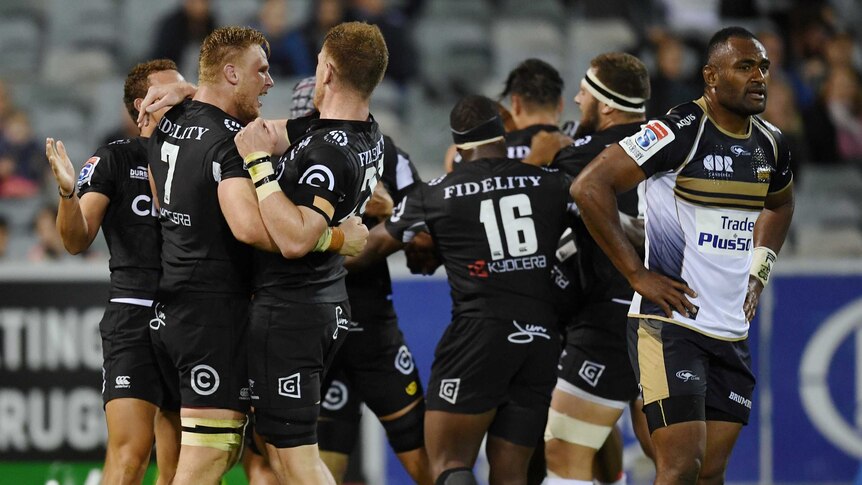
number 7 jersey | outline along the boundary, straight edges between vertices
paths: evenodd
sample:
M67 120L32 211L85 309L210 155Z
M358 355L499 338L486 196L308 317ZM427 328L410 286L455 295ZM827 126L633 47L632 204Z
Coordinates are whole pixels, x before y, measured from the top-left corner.
M230 294L248 294L251 263L251 249L235 239L222 213L218 197L218 186L221 181L236 177L249 178L233 140L235 135L241 128L239 121L213 105L196 101L186 101L167 112L150 139L148 160L156 187L163 240L162 251L162 275L160 283L160 294L194 293L211 295Z
M555 169L541 168L506 159L482 159L462 163L456 171L417 187L401 201L386 224L387 231L398 240L408 242L416 232L428 228L440 253L448 275L453 301L453 316L486 317L542 322L556 322L551 282L551 267L559 238L566 225L570 199L568 190L571 179Z

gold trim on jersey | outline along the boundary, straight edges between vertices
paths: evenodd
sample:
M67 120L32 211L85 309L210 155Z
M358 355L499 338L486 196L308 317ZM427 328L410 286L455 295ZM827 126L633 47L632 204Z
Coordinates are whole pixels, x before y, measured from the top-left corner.
M749 139L752 133L752 117L749 116L748 121L748 126L745 134L743 135L733 133L721 127L709 113L704 96L694 101L694 103L701 107L705 115L716 129L717 129L722 133L736 139Z
M769 184L765 183L714 179L705 179L679 175L676 180L676 185L687 192L702 195L711 195L732 198L736 196L742 196L747 199L756 197L761 199L767 195Z
M714 335L706 332L691 325L669 318L657 315L652 315L636 313L629 313L628 318L649 319L657 320L668 323L675 324L696 332L713 339L730 342L736 342L745 340L748 338L748 334L742 337L736 338L730 338Z
M674 187L674 192L676 196L691 203L698 205L758 211L763 209L765 197L761 197L755 200L748 200L737 197L725 197L718 194L711 196L696 195L682 190L678 187Z
M773 195L780 194L790 189L794 184L794 179L792 175L790 180L785 186L778 190L772 192L768 192L768 195Z

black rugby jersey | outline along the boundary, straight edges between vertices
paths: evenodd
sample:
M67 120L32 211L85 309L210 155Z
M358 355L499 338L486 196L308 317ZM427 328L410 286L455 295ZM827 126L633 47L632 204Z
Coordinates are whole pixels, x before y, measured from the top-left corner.
M490 317L538 322L554 322L556 318L551 287L550 271L558 241L566 223L570 179L558 170L528 165L509 159L483 159L464 163L458 170L419 186L404 198L385 225L393 237L405 242L411 239L416 228L427 224L447 272L453 298L453 316Z
M151 139L149 147L149 161L158 194L163 238L160 292L166 294L189 293L213 295L224 294L247 294L249 290L249 275L251 267L250 247L235 239L222 213L218 197L218 185L220 181L236 177L249 178L233 140L242 125L239 121L213 105L192 100L188 100L171 109L161 120Z
M575 218L573 226L577 248L576 258L571 258L564 263L568 269L578 272L585 297L589 302L608 301L614 299L630 301L633 291L625 277L620 273L591 236L581 218ZM573 177L577 177L590 162L605 148L638 131L641 122L616 125L576 139L573 144L560 151L552 162L552 166L556 167ZM638 195L636 188L617 195L618 211L633 217L638 217Z
M555 132L560 131L560 128L554 125L537 124L529 126L523 129L511 131L505 134L505 140L507 147L507 158L512 159L521 160L527 157L530 153L531 149L532 137L541 131ZM456 152L453 161L453 168L462 161L460 154Z
M384 140L375 121L354 121L311 118L288 122L288 132L292 143L289 149L277 162L276 175L282 190L296 205L310 208L321 214L330 226L336 226L350 215L363 215L366 204L383 172ZM255 251L254 290L265 288L286 300L309 302L336 302L347 299L344 278L346 271L343 266L343 256L329 252L312 252L298 259L286 260L279 254ZM333 206L336 211L331 219L324 211L315 206L315 198L321 198ZM301 136L295 136L296 127L305 128Z
M618 144L643 170L647 178L644 184L646 244L645 264L650 269L685 283L698 293L698 297L689 299L700 309L690 318L674 312L671 322L690 327L716 338L738 340L747 337L748 325L742 309L748 283L754 226L768 194L789 190L792 182L789 148L780 131L757 116L752 116L745 134L739 135L722 130L706 113L706 102L702 99L672 108L665 116L646 122L638 132L621 140ZM629 316L667 319L659 307L635 294Z
M345 280L351 308L351 315L354 320L374 323L374 318L362 318L387 310L386 306L379 304L390 299L392 292L391 279L387 262L383 260L375 263L361 272L352 272L348 273ZM414 188L421 182L419 175L408 154L396 146L390 137L384 135L384 169L381 181L396 205ZM379 223L378 218L363 216L363 223L370 229Z
M77 183L78 196L93 192L103 194L110 199L101 226L110 254L109 266L111 273L111 298L129 298L152 299L157 291L161 266L159 257L160 245L159 226L152 200L147 170L146 139L136 138L115 141L98 149L82 168Z

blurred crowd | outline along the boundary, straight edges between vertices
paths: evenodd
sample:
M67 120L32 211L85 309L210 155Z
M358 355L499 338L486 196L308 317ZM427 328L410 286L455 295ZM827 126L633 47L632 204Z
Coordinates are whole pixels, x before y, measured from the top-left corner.
M738 24L755 31L765 45L772 63L767 110L762 117L781 129L793 145L795 174L802 180L819 166L853 166L862 170L862 74L862 8L856 0L551 0L568 16L578 16L584 20L613 18L623 20L634 34L634 42L625 49L645 60L652 74L652 98L648 104L648 116L661 114L676 104L697 98L702 89L701 68L707 33L715 32L721 25ZM432 7L437 10L459 2L452 0L308 0L305 18L295 18L290 10L296 0L260 0L246 23L264 32L271 45L270 63L273 75L294 78L313 75L317 54L327 29L345 20L363 20L380 26L391 52L386 78L396 92L411 89L436 94L422 74L422 44L415 28ZM15 104L15 83L4 83L0 72L0 261L25 258L36 261L68 258L52 225L57 196L44 154L44 134L31 121L27 106ZM172 58L189 79L195 80L199 42L222 22L211 0L177 0L177 5L156 22L158 32L146 58ZM489 12L512 11L520 3L509 0L457 0L463 3L484 2ZM99 134L105 141L137 135L137 127L128 120L109 133ZM447 104L452 99L436 95L429 98ZM578 79L566 79L567 89L578 85ZM90 257L104 257L107 252L96 249ZM440 146L438 159L424 161L436 164L446 147ZM27 221L22 221L20 211L27 211Z

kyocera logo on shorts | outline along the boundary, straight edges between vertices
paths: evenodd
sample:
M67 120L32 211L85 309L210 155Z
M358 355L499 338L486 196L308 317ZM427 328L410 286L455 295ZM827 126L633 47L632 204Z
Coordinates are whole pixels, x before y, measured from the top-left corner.
M644 128L636 138L637 144L644 150L648 150L669 134L669 131L665 125L657 120L648 124Z

